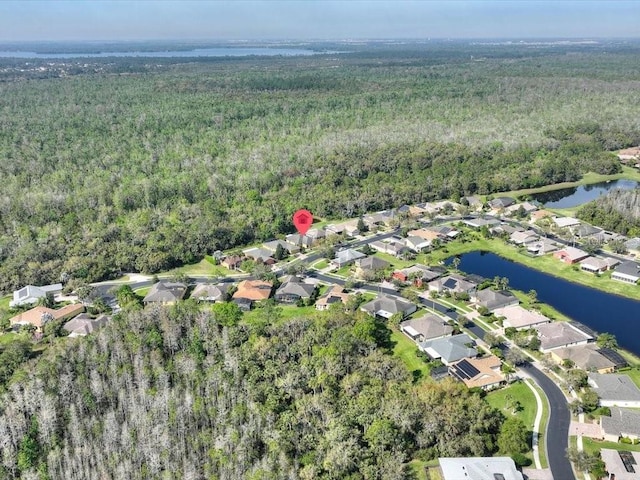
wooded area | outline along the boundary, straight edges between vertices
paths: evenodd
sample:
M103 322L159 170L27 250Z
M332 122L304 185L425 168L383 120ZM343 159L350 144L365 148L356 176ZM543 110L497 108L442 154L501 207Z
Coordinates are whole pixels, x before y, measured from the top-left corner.
M0 399L1 478L78 479L274 479L287 478L360 479L411 479L407 461L416 458L427 460L442 456L483 456L500 450L508 455L520 453L521 443L515 442L513 428L501 428L503 415L460 383L449 381L412 383L413 378L401 362L390 355L389 329L364 313L347 314L340 308L289 321L274 322L266 309L262 318L250 325L222 326L223 320L199 311L197 305L187 301L170 308L154 308L118 316L94 336L72 340L64 339L46 350L38 360L25 364Z
M629 191L619 190L614 190L592 202L590 202L582 207L577 213L578 218L593 224L629 237L635 237L640 236L640 189L637 188Z
M76 281L91 281L112 277L127 271L156 272L199 259L206 253L267 239L293 230L290 219L293 211L304 206L320 217L339 218L412 202L477 193L484 194L577 179L586 172L615 173L621 168L610 150L640 143L637 91L640 79L637 44L606 48L564 47L535 49L443 43L429 46L358 48L353 53L287 58L207 59L177 65L176 60L106 59L101 62L66 62L52 66L34 59L26 72L17 59L0 62L0 172L3 184L0 196L0 289L5 292L24 284L45 284L59 279L62 274Z

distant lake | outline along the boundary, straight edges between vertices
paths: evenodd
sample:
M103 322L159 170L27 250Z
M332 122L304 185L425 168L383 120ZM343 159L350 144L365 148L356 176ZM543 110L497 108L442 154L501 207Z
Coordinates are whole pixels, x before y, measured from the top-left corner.
M181 57L185 58L194 57L232 57L255 56L306 56L327 53L339 53L341 52L316 51L307 49L255 47L218 47L214 48L203 48L187 50L135 51L124 51L84 53L41 53L25 51L0 51L0 58L48 59L94 58L127 57L168 58Z
M578 206L596 199L611 190L618 188L619 189L630 190L638 187L638 182L624 179L614 181L598 183L540 193L531 195L533 199L543 203L546 208L570 208Z
M520 264L502 258L492 253L475 251L460 256L459 269L464 272L479 275L489 279L499 276L509 278L509 287L526 292L536 289L538 300L550 305L560 312L600 333L605 332L614 334L620 346L640 356L640 301L610 294L543 273ZM640 285L638 285L638 296L640 300Z

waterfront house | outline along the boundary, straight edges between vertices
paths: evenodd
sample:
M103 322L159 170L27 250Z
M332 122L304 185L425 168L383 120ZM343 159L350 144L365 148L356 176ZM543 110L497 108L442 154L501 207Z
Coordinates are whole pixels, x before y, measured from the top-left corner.
M491 209L498 210L502 210L507 208L515 204L516 200L510 197L497 197L488 202Z
M640 263L633 261L625 261L615 268L611 276L612 279L615 280L633 284L637 283L640 279Z
M592 343L590 344L559 348L551 351L551 356L553 360L560 364L568 360L572 362L576 367L586 371L594 371L598 373L613 373L616 366L613 362L601 353L596 345Z
M447 271L445 268L440 266L430 267L419 265L413 265L413 266L393 272L392 277L393 278L402 282L406 283L413 279L413 284L418 287L422 287L423 282L428 282L437 278Z
M631 440L640 440L640 411L616 407L610 407L610 416L604 415L600 416L600 424L602 436L605 441L617 442L622 438L627 438Z
M580 266L581 270L591 273L597 274L605 271L620 263L617 259L610 257L603 258L597 257L588 257L580 262Z
M640 390L631 379L627 375L619 374L602 374L590 372L588 375L588 381L593 390L598 394L601 406L613 407L613 406L633 408L640 408Z
M545 238L526 245L527 252L532 255L544 255L558 250L558 244L552 241Z
M452 274L429 282L428 287L429 291L435 291L439 293L443 292L458 293L470 293L477 288L478 284L479 283L471 281L467 278L456 274Z
M566 246L561 249L553 253L554 257L568 264L574 264L590 256L587 252L586 252L577 248L569 246Z
M496 309L493 313L498 317L503 317L503 327L505 328L512 327L521 330L530 328L533 326L552 322L549 318L535 311L528 310L518 305L512 305Z
M532 243L537 241L540 237L535 231L531 230L524 231L515 231L511 234L509 238L511 243L518 245L524 245Z
M554 322L550 323L540 324L534 327L538 333L538 337L541 343L540 351L544 353L554 349L576 345L582 345L593 341L593 337L568 322Z
M517 305L519 301L516 296L509 291L503 290L494 290L490 288L479 290L480 291L474 290L471 296L471 301L476 308L483 307L487 308L489 311L493 311L497 309L513 305Z

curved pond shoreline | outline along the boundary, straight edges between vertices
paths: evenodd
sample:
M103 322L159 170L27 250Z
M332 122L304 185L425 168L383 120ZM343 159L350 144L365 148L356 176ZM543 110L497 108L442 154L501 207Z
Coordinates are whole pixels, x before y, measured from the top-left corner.
M459 269L467 273L480 275L487 278L498 276L508 278L510 287L523 291L536 290L539 301L548 304L563 314L599 332L613 333L621 346L636 355L640 355L640 300L610 293L570 281L505 258L491 252L476 251L459 255L460 260Z

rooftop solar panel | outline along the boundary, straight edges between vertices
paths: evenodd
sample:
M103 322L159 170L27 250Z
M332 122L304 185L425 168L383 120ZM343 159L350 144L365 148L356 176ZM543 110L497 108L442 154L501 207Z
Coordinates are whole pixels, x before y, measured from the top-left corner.
M462 360L453 366L454 375L461 379L471 379L480 373L480 371L466 360Z

